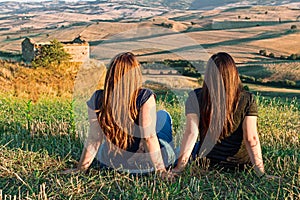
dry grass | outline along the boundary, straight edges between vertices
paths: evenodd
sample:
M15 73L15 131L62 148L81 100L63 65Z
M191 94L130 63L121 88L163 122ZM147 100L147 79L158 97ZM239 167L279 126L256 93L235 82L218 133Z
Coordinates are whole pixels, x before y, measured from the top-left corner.
M296 63L292 63L274 64L270 64L263 66L268 70L272 72L272 76L268 77L266 81L271 80L284 80L286 79L294 81L300 81L300 62Z
M71 99L74 93L78 94L82 91L94 91L95 87L99 88L103 87L103 83L105 74L105 67L96 63L97 62L92 61L83 64L77 63L65 63L58 66L53 66L46 68L39 68L35 69L22 65L1 60L0 63L1 68L0 73L0 89L1 93L7 93L22 99L30 99L35 102L42 97L59 97Z

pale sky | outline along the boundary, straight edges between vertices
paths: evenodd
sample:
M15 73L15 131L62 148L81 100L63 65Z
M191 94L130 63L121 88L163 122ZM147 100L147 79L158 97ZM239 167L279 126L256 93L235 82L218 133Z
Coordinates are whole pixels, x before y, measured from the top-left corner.
M57 0L20 0L22 1L18 0L0 0L0 2L7 2L11 1L26 2L36 2L47 1L51 1L55 2ZM85 1L96 1L94 0L64 0L62 1L70 2Z

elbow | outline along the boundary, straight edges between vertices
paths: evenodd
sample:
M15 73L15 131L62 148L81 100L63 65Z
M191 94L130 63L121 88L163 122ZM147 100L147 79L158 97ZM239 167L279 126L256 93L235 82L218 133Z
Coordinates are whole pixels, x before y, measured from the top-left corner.
M197 138L199 133L198 129L186 129L185 134L188 138L195 138L196 137Z
M153 140L154 139L157 137L155 134L151 134L153 135L149 135L148 137L143 138L143 140L144 140L146 144L151 143Z
M258 145L259 144L259 140L258 136L249 136L245 138L245 142L250 146L252 147Z

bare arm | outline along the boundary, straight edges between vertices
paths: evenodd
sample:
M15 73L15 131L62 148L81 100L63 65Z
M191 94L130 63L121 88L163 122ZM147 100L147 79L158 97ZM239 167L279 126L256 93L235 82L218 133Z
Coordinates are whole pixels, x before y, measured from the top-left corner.
M257 131L257 117L255 116L246 116L243 122L243 137L246 148L251 161L254 166L255 171L258 176L262 176L265 173L261 150L261 147Z
M90 130L87 138L85 142L81 157L77 166L77 168L73 169L69 169L62 172L64 174L73 173L86 170L91 164L93 160L94 159L99 147L103 140L103 134L101 128L97 119L97 115L96 115L95 111L89 108L88 111Z
M177 173L182 171L185 167L188 161L195 144L196 143L199 131L198 127L199 125L199 119L197 115L198 114L187 114L186 119L186 126L184 135L182 140L180 152L180 156L179 156L177 165L173 170L173 172Z
M156 133L156 105L154 96L153 94L141 108L140 115L141 115L140 122L141 127L143 136L144 138L144 143L150 155L150 157L156 171L166 171L163 161L161 152L160 147Z

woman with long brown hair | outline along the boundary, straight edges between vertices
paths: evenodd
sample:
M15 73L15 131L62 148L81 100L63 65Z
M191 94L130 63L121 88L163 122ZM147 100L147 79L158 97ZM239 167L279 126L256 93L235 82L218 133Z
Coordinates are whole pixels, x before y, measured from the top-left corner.
M194 159L198 157L202 158L206 157L210 161L210 165L215 165L225 167L232 167L243 166L246 164L252 163L258 176L265 175L260 143L257 131L257 116L258 114L256 102L253 94L244 90L240 79L236 65L232 57L228 53L221 52L211 56L207 64L204 80L203 87L196 89L190 93L185 105L186 119L186 129L183 138L177 165L173 170L174 173L180 173L185 167L191 155ZM196 142L199 134L199 142Z
M175 159L175 155L173 151L171 116L165 111L156 111L155 95L150 89L142 88L142 76L139 62L131 52L125 52L117 55L111 62L106 75L104 89L96 91L87 103L88 107L88 113L90 126L90 130L79 162L77 168L65 171L66 173L87 170L96 156L101 165L107 167L132 173L141 173L153 171L160 171L163 177L171 175L167 173L166 167L172 164Z

